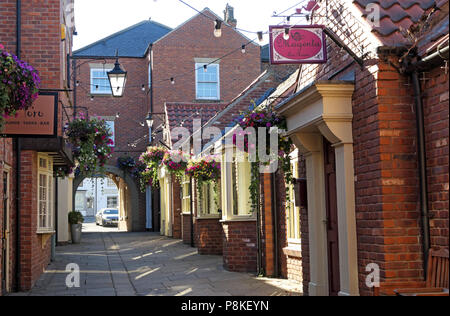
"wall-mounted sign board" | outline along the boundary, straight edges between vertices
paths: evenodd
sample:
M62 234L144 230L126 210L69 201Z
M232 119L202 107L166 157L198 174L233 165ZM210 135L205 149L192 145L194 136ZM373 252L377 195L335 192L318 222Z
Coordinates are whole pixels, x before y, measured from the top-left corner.
M327 62L327 51L326 40L323 26L318 25L298 26L292 26L287 25L283 26L270 26L270 52L271 64L318 64ZM286 41L285 36L286 29L289 29L289 37Z
M3 131L1 132L4 136L13 138L15 137L48 138L57 136L58 118L58 92L40 92L38 97L33 104L28 110L22 110L17 112L17 117L6 118Z

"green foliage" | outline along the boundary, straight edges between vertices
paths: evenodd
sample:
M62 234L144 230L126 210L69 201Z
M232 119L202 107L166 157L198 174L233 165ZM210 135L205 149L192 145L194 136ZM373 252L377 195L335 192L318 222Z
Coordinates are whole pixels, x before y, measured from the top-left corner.
M31 66L19 59L15 56L5 51L3 45L0 44L0 130L2 129L4 122L4 118L8 117L15 116L19 110L27 110L38 96L40 80L38 72Z
M84 222L84 218L82 214L80 212L76 211L73 211L68 214L68 216L69 224L74 225L78 224L82 224Z
M112 134L105 122L106 121L99 118L93 118L89 119L82 114L77 118L75 119L66 126L66 134L71 145L74 156L74 158L78 161L80 173L87 177L92 177L96 175L105 173L104 167L108 159L112 156L113 150L112 146L113 142L111 138Z

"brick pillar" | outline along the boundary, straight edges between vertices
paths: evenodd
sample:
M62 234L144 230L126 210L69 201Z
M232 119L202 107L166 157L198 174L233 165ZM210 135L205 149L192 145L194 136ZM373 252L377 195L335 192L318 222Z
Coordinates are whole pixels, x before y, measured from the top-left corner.
M181 202L180 193L181 187L177 179L173 175L172 180L172 185L173 207L173 222L172 226L173 238L177 239L181 239L182 237L182 225L181 206Z
M257 240L256 221L252 220L253 221L227 221L222 223L224 232L223 249L224 268L229 271L240 272L256 272L257 268L257 245L256 247Z
M191 216L192 215L183 213L181 216L182 218L182 239L184 244L191 244Z
M263 251L263 262L265 270L267 276L273 276L275 272L274 265L274 258L275 254L273 230L273 213L272 206L273 204L272 197L271 174L264 174L263 177L264 201L263 218L264 218L263 223L264 238Z
M222 255L223 251L223 230L222 226L220 222L220 218L199 218L196 222L195 236L196 240L196 244L198 249L199 254L204 255Z

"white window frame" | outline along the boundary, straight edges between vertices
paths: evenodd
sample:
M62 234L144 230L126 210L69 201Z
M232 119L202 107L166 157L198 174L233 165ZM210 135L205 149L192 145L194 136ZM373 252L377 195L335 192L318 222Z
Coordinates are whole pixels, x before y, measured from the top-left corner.
M300 207L295 206L295 188L292 184L288 186L289 193L291 198L289 204L286 201L286 208L287 234L288 244L296 245L301 244L301 238L300 215L301 210ZM294 178L299 178L298 169L299 164L298 155L298 149L291 154L291 165L292 173ZM292 233L291 230L293 226L295 237L291 237ZM290 218L292 214L293 218Z
M37 195L37 233L40 234L50 233L54 233L54 193L53 164L53 160L47 154L39 153L37 157L38 172ZM41 212L41 202L46 202L46 208L45 213ZM41 177L45 177L45 188L41 182ZM44 199L42 198L43 192L41 189L46 189L46 193ZM45 216L45 223L42 224L42 216ZM40 164L45 161L45 166Z
M251 176L251 166L247 158L246 154L244 154L244 160L248 161L235 163L235 154L236 146L225 145L222 157L221 187L222 189L222 210L223 212L222 217L224 221L233 220L252 220L256 219L256 212L252 212L251 198L249 189ZM235 215L235 207L234 186L236 186L237 191L237 203L238 211ZM233 162L226 162L227 151L231 151L227 155L233 155ZM248 174L242 175L243 170ZM249 166L244 166L240 164L249 164ZM237 171L233 174L233 169Z
M112 196L107 196L106 199L107 208L118 208L119 206L119 199L117 195L110 195ZM115 198L116 200L116 205L114 206L110 206L109 203L109 199L111 198Z
M105 71L105 73L106 73L112 70L112 68L102 68L94 67L90 69L90 82L91 88L90 90L91 94L96 95L112 95L112 91L110 86L108 91L102 90L100 89L103 88L105 87L99 87L99 89L96 89L96 84L94 84L94 80L93 72L96 71ZM94 79L105 79L105 78L103 78L98 77ZM106 77L107 80L108 78L108 83L109 85L109 80L107 74Z
M110 188L115 188L117 187L115 183L112 179L108 177L107 180L107 187Z
M185 214L190 214L191 212L191 200L190 189L191 181L189 177L185 176L183 176L182 187L182 213Z
M219 213L220 205L221 204L217 205L214 197L214 188L215 182L205 183L202 188L203 197L202 201L197 200L197 210L198 208L197 216L200 218L219 218L221 214ZM219 191L218 193L220 194L220 182L216 185L218 185ZM221 198L219 195L219 203L221 202Z
M212 100L216 101L220 100L220 65L217 63L213 64L201 63L195 63L195 70L196 98L198 100ZM202 71L202 69L206 64L208 67L216 67L217 69L217 97L199 97L198 93L199 83L198 75L198 71ZM204 83L209 83L207 82L201 82ZM209 82L212 83L216 83L214 82Z

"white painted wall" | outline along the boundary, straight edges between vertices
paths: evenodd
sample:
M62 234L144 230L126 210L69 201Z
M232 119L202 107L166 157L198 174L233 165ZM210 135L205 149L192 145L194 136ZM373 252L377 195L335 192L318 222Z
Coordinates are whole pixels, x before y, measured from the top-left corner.
M77 190L78 199L76 199L76 210L80 211L86 216L94 216L100 210L108 207L107 202L109 197L117 197L117 208L119 204L119 192L117 187L111 179L107 178L86 178L80 185Z

